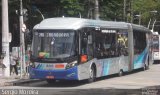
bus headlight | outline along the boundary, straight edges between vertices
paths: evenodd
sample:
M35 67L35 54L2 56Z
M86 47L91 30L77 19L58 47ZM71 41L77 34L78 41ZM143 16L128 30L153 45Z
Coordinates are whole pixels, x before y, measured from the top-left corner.
M35 62L31 62L30 65L32 68L35 68Z
M72 68L73 67L77 65L77 61L72 61L74 62L69 63L66 65L66 69Z

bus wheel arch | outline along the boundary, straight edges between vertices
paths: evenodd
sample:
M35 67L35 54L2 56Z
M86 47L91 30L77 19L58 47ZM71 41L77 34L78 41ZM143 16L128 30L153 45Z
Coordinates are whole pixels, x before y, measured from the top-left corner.
M97 70L96 69L96 64L94 63L92 63L89 70L89 77L88 82L90 83L95 81L96 79Z

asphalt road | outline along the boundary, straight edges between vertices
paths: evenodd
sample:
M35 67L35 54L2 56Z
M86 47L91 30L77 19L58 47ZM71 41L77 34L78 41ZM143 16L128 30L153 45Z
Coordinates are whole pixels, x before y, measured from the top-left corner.
M150 69L145 71L139 70L133 71L135 72L128 73L121 77L119 77L116 75L109 76L97 79L97 81L92 83L88 83L83 81L79 82L75 81L57 82L53 84L47 84L47 82L46 81L42 81L34 83L23 84L18 86L13 86L5 87L1 88L1 92L0 93L3 95L7 95L3 92L5 92L5 89L12 90L13 90L13 87L15 90L19 90L21 91L19 92L24 92L20 90L28 91L29 90L34 90L33 93L28 94L24 93L13 93L10 95L17 95L21 94L26 95L36 95L35 91L39 92L38 95L81 95L91 95L89 94L96 95L160 95L160 64L152 64L154 65L150 66Z

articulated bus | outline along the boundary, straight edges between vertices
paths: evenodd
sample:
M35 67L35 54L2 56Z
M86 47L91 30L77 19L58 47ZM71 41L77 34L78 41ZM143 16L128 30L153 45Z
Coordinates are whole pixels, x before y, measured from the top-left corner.
M159 36L158 32L153 32L152 35L152 57L153 63L158 63L160 60L160 34Z
M129 72L141 68L148 69L151 59L149 49L150 38L149 35L151 34L150 30L146 28L141 26L123 22L117 22L97 20L93 20L78 18L70 18L68 17L60 18L49 18L44 20L35 26L33 30L32 58L31 59L32 63L30 66L30 78L35 79L45 79L48 83L52 83L56 80L88 80L88 82L93 82L96 78L113 74L119 74L120 76L125 72Z

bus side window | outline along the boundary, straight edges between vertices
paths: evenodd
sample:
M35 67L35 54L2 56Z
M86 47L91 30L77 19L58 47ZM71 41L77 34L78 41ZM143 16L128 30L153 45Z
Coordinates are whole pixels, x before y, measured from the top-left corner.
M135 54L139 54L143 52L147 45L146 38L146 34L140 31L135 31L134 30L133 35L135 41L134 50Z
M88 41L87 50L88 58L91 59L93 58L93 37L91 33L91 32L90 30L88 37Z
M105 38L103 37L106 37L102 34L97 32L99 32L100 31L96 32L95 33L95 50L94 48L95 52L95 56L98 58L103 58L104 56L105 49L104 46L104 42Z
M119 55L118 53L119 57L120 55L124 55L124 56L128 55L128 36L127 32L126 32L120 31L122 32L119 32L117 36L118 36L117 39L118 51Z
M96 46L96 54L97 58L99 58L103 57L104 51L102 44L103 43L97 43Z
M87 41L88 41L87 37L87 33L86 32L82 32L82 34L81 39L82 37L81 44L81 51L82 49L81 53L83 54L87 54Z
M107 57L108 58L116 56L116 34L114 33L105 33L104 36L105 34L104 41L104 57L106 58Z

